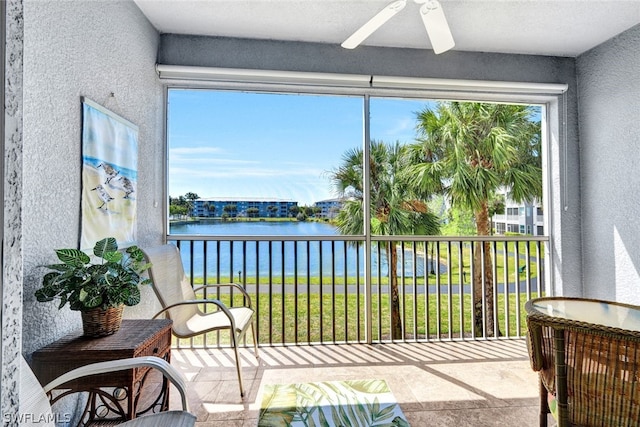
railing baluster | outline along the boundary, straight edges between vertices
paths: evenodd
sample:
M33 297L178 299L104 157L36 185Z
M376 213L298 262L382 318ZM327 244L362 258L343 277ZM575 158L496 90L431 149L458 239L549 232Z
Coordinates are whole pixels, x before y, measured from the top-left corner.
M515 298L517 303L516 306L516 323L518 330L518 335L520 329L521 321L520 298L521 298L520 279L520 258L519 243L514 241L514 255L515 263L514 261L515 269L514 273L515 279Z
M234 282L234 263L235 247L235 243L237 243L233 241L229 241L230 260L229 265L229 282ZM232 299L232 294L231 296L231 301Z
M436 284L435 294L436 302L436 339L440 341L442 332L441 327L441 277L439 267L436 271L436 276L435 280ZM440 244L439 240L436 244L436 251L438 258L440 255ZM451 265L447 259L447 269L450 270Z
M268 245L268 252L269 256L268 265L268 282L269 308L269 342L272 346L273 342L273 270L272 266L273 258L273 242L269 240Z
M475 265L474 261L475 257L475 250L476 246L473 241L469 241L469 246L470 280L470 293L471 301L470 306L471 336L474 341L476 338L476 318L475 295L477 285L475 281Z
M355 262L356 270L355 279L356 307L356 315L357 335L356 339L359 343L363 341L362 335L361 320L361 312L360 308L362 307L360 299L360 279L361 275L360 268L360 253L358 245L354 245L355 251ZM366 335L364 339L366 342Z
M389 339L392 343L394 341L393 334L393 314L392 303L393 305L392 299L391 276L391 270L393 267L389 265L389 262L387 262L387 290L389 305ZM387 242L387 257L390 258L390 247L393 242L389 241L391 242Z
M448 331L447 335L449 339L453 339L453 317L452 284L453 280L452 267L452 258L451 241L446 241L447 261L447 302L447 315L448 325L447 327Z
M350 329L349 326L349 319L348 304L349 300L348 283L348 246L346 241L342 241L343 249L343 277L344 283L343 288L344 304L343 302L344 310L344 342L350 342L349 338L348 333Z
M306 241L307 261L307 285L306 287L307 291L306 295L307 309L307 342L311 342L311 281L311 260L310 241Z
M281 329L282 337L281 344L287 343L286 332L286 317L285 302L286 298L285 285L286 281L285 276L285 251L286 241L280 241L281 247L281 304L281 313L282 311L281 320Z
M322 242L318 242L318 249L319 263L318 261L319 269L319 320L319 342L322 344L324 341L324 305L323 268L324 259L323 258L323 247Z
M294 342L297 346L298 342L299 322L299 305L298 273L298 262L299 264L298 255L298 241L293 241L294 249L294 278L293 282L294 304Z
M429 258L429 246L435 243L427 241L423 243L425 244L424 266L424 285L424 304L425 308L424 313L424 326L425 330L424 339L428 341L430 338L429 327L430 329L429 314L429 286L430 272L431 272L434 260Z
M335 242L331 240L331 280L331 287L332 311L331 315L332 325L332 338L334 344L336 341L336 295L335 278L336 280L335 271Z
M217 239L216 244L216 252L217 256L216 271L216 282L220 283L221 267L221 261L220 263L221 257L220 258L221 252L221 241Z
M531 282L530 267L531 263L530 248L530 241L526 241L525 251L526 267L526 296L527 300L531 299Z
M490 248L490 253L492 257L492 283L493 291L492 293L493 299L492 303L493 307L493 323L494 327L493 336L497 338L499 336L499 332L500 328L498 315L499 307L498 301L499 293L497 277L497 250L495 242L489 242Z
M546 295L544 288L544 284L543 265L542 256L543 252L542 247L543 242L537 240L536 245L536 265L537 283L537 287L536 291L537 293L537 297L542 297Z
M486 285L486 268L485 264L486 254L486 248L484 242L479 242L480 250L481 266L480 264L482 281L481 279L482 299L482 324L483 338L486 339L487 323L487 311L488 309L486 299L487 292Z
M207 274L207 253L208 255L207 246L208 242L202 242L203 246L203 268L202 273L203 281L203 285L208 285ZM207 288L205 286L203 293L203 297L205 300L208 299L209 293ZM203 338L205 347L208 347L208 337L206 334ZM205 312L208 312L210 308L209 309L208 304L204 306ZM219 342L219 338L218 340L217 342Z
M208 284L208 262L209 254L208 247L210 242L208 241L203 242L204 246L203 263L203 269L204 285ZM216 336L216 341L219 347L220 341L220 331L217 331ZM205 300L209 298L209 291L205 288L204 296ZM216 288L217 292L215 298L218 299L220 298L220 288ZM208 339L205 335L204 340L204 346L207 347L208 345ZM219 258L216 264L219 265ZM219 283L219 281L215 281L214 283Z
M247 279L246 281L247 273L247 263L243 261L242 266L242 276L240 281L246 291ZM246 241L241 242L243 243L242 248L243 260L247 260L247 246L248 242Z
M510 335L510 300L509 283L508 270L509 272L508 263L509 259L508 250L508 242L503 242L503 255L502 253L504 269L503 270L503 277L505 300L504 304L505 318L505 332L507 337L511 336Z
M190 256L189 261L189 276L190 284L193 289L194 286L194 281L195 277L194 270L194 246L195 242L190 240L189 245L189 252ZM190 347L193 347L194 338L192 337L193 338L189 338L189 343ZM205 346L206 344L206 337L207 336L203 337L204 343Z
M405 270L406 261L405 258L405 248L404 241L400 241L400 249L401 253L400 260L400 277L396 277L399 283L395 283L399 288L399 298L401 314L402 323L401 328L401 336L405 338L406 332L406 323L407 325L406 313L407 309L405 290L406 289ZM388 267L393 268L398 272L398 266Z
M461 239L458 242L458 257L459 279L459 283L460 283L458 291L459 291L459 319L460 327L459 338L464 340L465 336L464 319L465 319L464 312L464 290L466 279L466 273L464 269L464 250L463 252L464 243Z
M416 342L418 341L418 330L419 332L418 323L418 288L417 284L418 274L418 261L416 243L414 240L411 244L412 246L412 283L413 299L412 297L413 305L413 341Z
M243 261L247 259L247 241L242 241L242 255L243 259L241 272L242 276L239 279L239 283L245 290L247 289L246 278L246 262ZM247 342L247 338L246 334L243 338L245 346ZM246 304L246 297L243 296L243 305ZM220 342L218 339L218 343Z
M255 325L257 329L257 336L258 342L261 342L260 337L260 318L261 320L260 314L261 310L260 309L261 305L260 304L260 278L261 278L259 266L260 264L260 242L255 241L255 274L256 276L255 281L256 285L255 286L256 292L255 296L256 312L256 323Z
M382 268L381 255L382 251L381 246L381 242L376 242L377 254L377 286L378 314L377 318L378 324L378 342L382 341L383 331L382 304Z

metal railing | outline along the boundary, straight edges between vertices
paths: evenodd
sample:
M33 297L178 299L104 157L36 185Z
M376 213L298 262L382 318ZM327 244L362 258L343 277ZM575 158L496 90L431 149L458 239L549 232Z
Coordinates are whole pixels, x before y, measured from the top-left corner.
M185 271L193 286L209 283L233 282L242 284L251 296L257 319L259 344L263 345L463 340L523 337L525 333L524 304L530 298L545 295L544 270L546 237L491 237L373 236L370 250L365 252L363 236L210 236L172 235L167 238L180 248ZM177 345L191 347L225 345L225 339L216 333L204 337L182 340ZM202 296L221 299L228 304L240 304L241 295L218 294ZM397 255L396 274L388 266L393 247ZM397 286L394 294L394 275ZM400 330L392 328L399 323ZM474 294L479 294L474 304Z

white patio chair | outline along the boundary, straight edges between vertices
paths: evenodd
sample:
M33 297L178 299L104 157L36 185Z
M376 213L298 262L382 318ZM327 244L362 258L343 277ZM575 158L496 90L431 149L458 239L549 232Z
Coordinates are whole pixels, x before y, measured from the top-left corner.
M195 425L196 417L188 411L185 382L179 372L163 359L153 356L145 356L104 362L100 362L80 367L62 375L43 387L41 385L25 359L21 357L20 388L20 410L18 422L22 426L55 426L56 418L52 412L47 393L65 383L84 376L99 374L131 369L138 367L149 367L157 369L175 386L181 396L183 411L173 410L143 416L118 425L129 427L186 427Z
M174 244L167 244L160 246L143 250L147 259L152 265L148 272L153 284L153 288L163 308L154 318L164 314L173 321L172 332L177 338L188 338L214 331L225 330L230 330L230 342L235 354L236 367L241 397L245 397L241 369L241 361L238 349L243 337L249 328L252 328L255 355L258 360L257 336L254 321L254 311L251 306L251 299L245 289L235 283L223 284L212 284L193 288L185 275L179 250ZM241 292L244 297L245 305L229 307L217 299L198 299L195 293L200 289L231 287ZM199 307L204 304L215 306L216 311L210 312L204 312Z

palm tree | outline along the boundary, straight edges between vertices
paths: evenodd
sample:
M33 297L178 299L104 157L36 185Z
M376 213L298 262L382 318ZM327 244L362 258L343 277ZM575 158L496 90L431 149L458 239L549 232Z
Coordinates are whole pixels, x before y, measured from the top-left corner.
M275 217L277 213L279 210L278 206L274 205L270 205L267 207L267 211L270 217Z
M196 193L192 192L187 192L184 197L187 201L188 209L189 213L193 214L194 206L194 202L200 198Z
M289 211L290 216L295 217L297 216L300 211L300 207L296 205L292 205L294 206L290 206Z
M209 215L209 216L214 217L217 209L216 210L216 206L214 203L210 203L207 207L207 208Z
M401 235L423 234L431 235L439 233L439 221L436 215L430 212L420 195L413 191L406 179L402 179L401 171L409 165L406 148L398 143L388 145L383 142L372 141L370 152L370 192L369 197L371 213L370 221L372 235ZM345 202L335 221L341 234L362 234L365 221L363 205L365 198L363 190L363 149L351 149L344 153L340 167L330 173L333 183ZM391 329L392 339L402 339L402 317L400 311L397 274L397 242L387 242L386 253L391 293L391 301L390 305L392 322Z
M422 162L408 168L409 175L413 176L413 183L428 192L440 192L447 196L452 206L473 210L477 235L486 236L490 234L490 203L499 188L507 188L513 200L520 202L541 198L542 186L540 123L534 120L535 110L531 106L462 102L439 102L433 110L428 108L418 113L419 143L412 147L415 157L422 157ZM475 330L478 335L492 336L495 331L500 332L495 323L493 300L493 279L492 260L488 241L483 246L477 242L474 255L474 293L473 297ZM483 269L485 290L483 297L482 280ZM483 319L483 303L487 309Z
M227 217L235 217L237 213L237 205L233 204L228 204L223 207L223 212L227 214Z

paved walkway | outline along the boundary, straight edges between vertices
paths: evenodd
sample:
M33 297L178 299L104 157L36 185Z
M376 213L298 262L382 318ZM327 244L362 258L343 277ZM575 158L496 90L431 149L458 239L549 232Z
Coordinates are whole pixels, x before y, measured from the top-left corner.
M198 416L198 426L256 426L264 384L357 379L385 379L412 426L464 427L505 426L534 427L538 425L538 376L530 369L525 342L521 340L500 341L365 345L330 345L275 347L260 348L261 359L258 363L249 349L243 349L244 377L247 396L241 400L231 351L206 349L198 350L172 349L172 362L188 379L190 409ZM171 408L180 407L174 391L171 398Z

